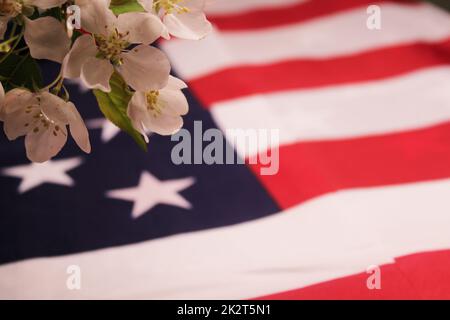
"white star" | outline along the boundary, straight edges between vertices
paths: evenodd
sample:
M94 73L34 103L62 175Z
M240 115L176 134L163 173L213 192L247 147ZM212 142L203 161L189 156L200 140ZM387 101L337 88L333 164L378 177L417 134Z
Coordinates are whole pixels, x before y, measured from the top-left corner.
M110 121L104 118L99 118L97 119L92 119L87 121L87 124L88 128L93 129L100 129L102 130L101 135L101 140L104 144L112 140L116 135L120 133L121 130Z
M132 213L134 219L138 218L159 204L163 204L180 207L186 209L191 209L192 205L178 193L179 192L190 187L195 183L195 179L191 177L182 179L162 181L159 180L148 172L144 171L141 175L138 186L131 188L108 191L106 195L111 198L134 202Z
M82 164L83 160L80 158L68 158L70 159L56 160L50 160L44 163L32 163L25 165L21 165L4 169L1 171L2 175L7 176L20 178L22 180L18 188L18 192L22 194L45 183L48 183L67 186L72 186L75 184L73 180L66 172L75 168Z

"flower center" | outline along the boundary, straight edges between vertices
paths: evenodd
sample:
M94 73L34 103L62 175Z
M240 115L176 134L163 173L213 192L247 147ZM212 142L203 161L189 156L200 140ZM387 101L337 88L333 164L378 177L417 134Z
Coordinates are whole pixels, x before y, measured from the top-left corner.
M175 13L180 14L189 12L189 9L186 7L179 4L185 0L155 0L153 3L153 9L157 12L158 12L162 9L167 14L171 14L175 12Z
M22 5L21 1L17 0L0 0L0 14L1 16L14 17L21 13L23 5Z
M25 109L25 114L33 114L31 121L24 124L27 129L28 127L32 128L33 133L38 133L41 131L52 130L52 134L56 137L60 134L66 135L61 129L59 125L53 120L48 117L40 108L40 100L41 99L37 98L37 104L27 106Z
M163 104L162 106L159 100L159 91L150 91L145 94L147 105L147 109L152 115L155 118L162 114Z
M97 57L110 60L113 64L118 65L122 65L122 60L120 56L121 54L129 45L128 41L126 39L129 33L128 32L125 34L119 33L117 29L108 36L100 35L97 34L94 36L97 44L98 52Z

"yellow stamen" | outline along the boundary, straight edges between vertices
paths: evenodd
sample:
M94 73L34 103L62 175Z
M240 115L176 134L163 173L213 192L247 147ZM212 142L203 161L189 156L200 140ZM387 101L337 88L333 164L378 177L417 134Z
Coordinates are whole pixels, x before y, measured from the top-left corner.
M1 16L14 17L21 13L22 11L23 6L22 1L16 0L0 0L0 14Z
M153 7L156 12L158 12L163 9L165 13L170 14L174 13L174 12L178 14L187 13L189 12L189 8L186 7L179 4L185 0L157 0L153 2Z
M147 109L155 118L161 115L163 107L160 102L159 97L159 91L150 91L145 94L147 105Z
M99 35L95 35L95 38L98 50L98 57L101 58L110 60L113 64L118 65L122 65L122 60L120 56L123 51L130 45L126 40L126 38L129 34L128 32L124 34L120 33L116 28L109 36Z

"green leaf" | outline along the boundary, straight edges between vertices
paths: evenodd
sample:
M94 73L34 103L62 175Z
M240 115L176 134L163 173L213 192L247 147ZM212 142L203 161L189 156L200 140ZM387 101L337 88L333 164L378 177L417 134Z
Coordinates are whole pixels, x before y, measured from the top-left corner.
M144 8L139 4L137 0L112 0L110 5L110 9L117 15L129 12L143 12Z
M122 77L118 74L114 73L110 80L111 92L107 93L100 90L93 90L95 96L97 100L100 109L104 115L104 116L121 129L130 135L143 150L147 152L147 145L142 135L136 130L134 128L127 114L127 107L132 95Z
M33 90L37 87L42 87L42 78L41 71L35 59L34 59L29 55L21 56L14 54L10 54L0 65L0 77L5 80L2 81L5 86L5 90L9 90L15 87L24 87Z

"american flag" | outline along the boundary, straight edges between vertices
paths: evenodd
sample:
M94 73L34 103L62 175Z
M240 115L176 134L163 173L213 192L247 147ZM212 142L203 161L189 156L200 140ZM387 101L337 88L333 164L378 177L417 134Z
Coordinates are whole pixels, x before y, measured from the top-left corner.
M450 13L429 3L406 0L217 0L207 9L215 31L201 42L175 40L159 43L173 64L174 72L189 84L190 113L185 119L185 128L193 132L194 121L202 121L203 128L280 129L279 174L260 175L261 164L233 165L174 165L170 159L174 143L168 137L152 136L147 154L141 151L128 136L102 118L93 96L74 83L72 99L88 122L94 153L84 156L72 143L55 159L42 165L27 163L22 140L10 144L4 136L0 141L0 298L7 299L268 299L450 299ZM381 29L371 30L366 24L370 5L381 8ZM71 265L79 267L82 287L72 291L67 285ZM368 279L378 271L380 287L369 288Z

